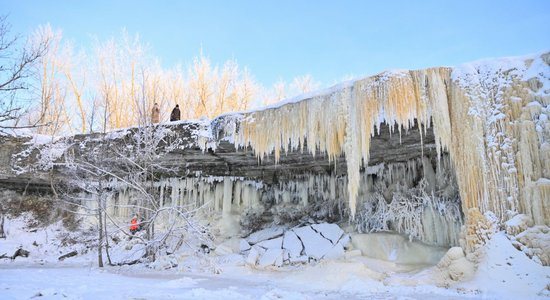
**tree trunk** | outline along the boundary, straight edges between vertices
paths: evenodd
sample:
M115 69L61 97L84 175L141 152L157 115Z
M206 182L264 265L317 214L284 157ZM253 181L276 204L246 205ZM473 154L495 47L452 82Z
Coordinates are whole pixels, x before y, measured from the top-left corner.
M99 227L98 248L98 265L101 269L103 266L102 248L103 240L103 223L102 204L103 200L102 199L103 195L102 190L102 186L100 182L99 187L99 192L100 190L98 197L99 197L98 202L98 210L97 208L99 223L98 227Z
M2 214L0 222L0 238L6 238L5 232L4 229L4 221L5 217L4 214Z
M109 245L108 238L109 238L107 230L107 215L106 217L107 212L105 210L104 224L104 228L105 246L105 250L109 266L110 265L112 265L112 262L110 256L109 249Z

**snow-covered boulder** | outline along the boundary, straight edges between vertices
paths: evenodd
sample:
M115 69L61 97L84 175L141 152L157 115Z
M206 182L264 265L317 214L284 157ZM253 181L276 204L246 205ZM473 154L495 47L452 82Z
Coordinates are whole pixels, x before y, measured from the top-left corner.
M315 259L320 259L331 250L334 245L330 240L324 237L310 226L305 226L293 230L302 242L304 246L304 251L306 255Z
M337 243L329 250L324 254L323 258L330 259L336 259L341 258L345 256L345 252L344 248L341 244Z
M332 244L336 244L341 237L344 233L344 232L339 226L335 224L326 223L322 223L320 224L315 224L311 225L311 228L320 234L327 239L331 241Z
M525 230L529 227L533 226L533 222L531 218L529 216L522 214L517 214L509 220L505 222L505 229L507 234L513 236L517 235Z
M266 250L266 251L261 257L258 262L258 266L260 267L264 267L273 266L279 267L283 265L283 249L279 248L279 249L275 248L271 248Z
M252 245L256 244L262 241L272 239L277 237L282 236L285 230L285 227L279 226L275 226L277 227L272 227L268 228L252 233L247 239L248 243Z
M247 256L247 264L264 268L271 266L281 267L284 264L304 263L312 260L329 259L336 259L345 257L345 248L351 239L338 225L334 224L323 223L304 226L284 231L281 227L269 228L252 234L245 241L241 241L241 253L250 250Z
M251 247L249 243L244 239L241 239L239 245L239 249L241 253L245 252L251 249Z
M283 248L288 251L289 256L289 260L291 258L296 258L301 256L302 254L303 249L303 245L301 241L299 239L294 231L290 230L290 231L285 232L283 239Z
M253 266L254 266L257 264L260 257L266 251L259 247L253 246L250 250L247 256L246 260L246 264Z
M236 238L232 238L227 240L216 246L214 252L219 255L226 255L234 253L238 253L241 252L241 247L242 239Z
M550 266L550 227L542 225L538 225L527 229L522 232L515 237L516 241L520 243L520 245L514 244L515 247L524 252L524 253L535 261L545 266Z
M453 283L470 277L474 275L475 269L475 265L467 259L462 248L460 247L451 247L445 255L437 265L437 272L435 272L435 279L436 283L440 286L448 287Z
M277 237L279 238L269 239L271 240L266 240L256 244L256 245L266 249L282 249L283 239L282 237Z

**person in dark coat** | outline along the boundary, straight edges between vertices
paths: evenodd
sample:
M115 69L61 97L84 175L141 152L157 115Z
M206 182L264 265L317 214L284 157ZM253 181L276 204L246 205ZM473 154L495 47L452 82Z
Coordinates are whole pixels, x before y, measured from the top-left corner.
M155 103L152 110L151 122L154 123L159 123L160 119L160 109L158 105L158 103Z
M179 106L177 103L175 107L172 111L170 117L170 121L179 121L180 119L180 111Z

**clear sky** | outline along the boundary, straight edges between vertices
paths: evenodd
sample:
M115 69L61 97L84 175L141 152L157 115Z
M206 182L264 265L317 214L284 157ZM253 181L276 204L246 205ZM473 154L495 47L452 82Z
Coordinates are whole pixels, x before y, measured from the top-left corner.
M92 35L104 39L119 35L123 27L131 34L140 33L142 42L150 44L152 54L160 58L164 66L171 66L179 62L186 64L202 50L214 63L220 64L229 59L236 59L240 66L248 66L254 76L260 83L269 86L279 79L289 81L296 76L310 74L324 86L332 84L350 75L368 75L389 69L411 69L431 66L454 65L487 57L522 55L550 49L550 0L494 1L471 0L437 1L330 1L313 0L241 1L142 1L136 0L48 1L0 0L0 14L7 14L14 32L25 34L32 32L41 24L49 23L56 29L63 29L64 38L72 40L78 46L89 47Z

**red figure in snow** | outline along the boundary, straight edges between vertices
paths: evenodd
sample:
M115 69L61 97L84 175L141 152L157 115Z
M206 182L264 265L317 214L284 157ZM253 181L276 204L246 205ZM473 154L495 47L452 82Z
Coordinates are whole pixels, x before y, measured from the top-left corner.
M131 220L130 231L133 236L138 230L138 223L137 216L134 216Z

